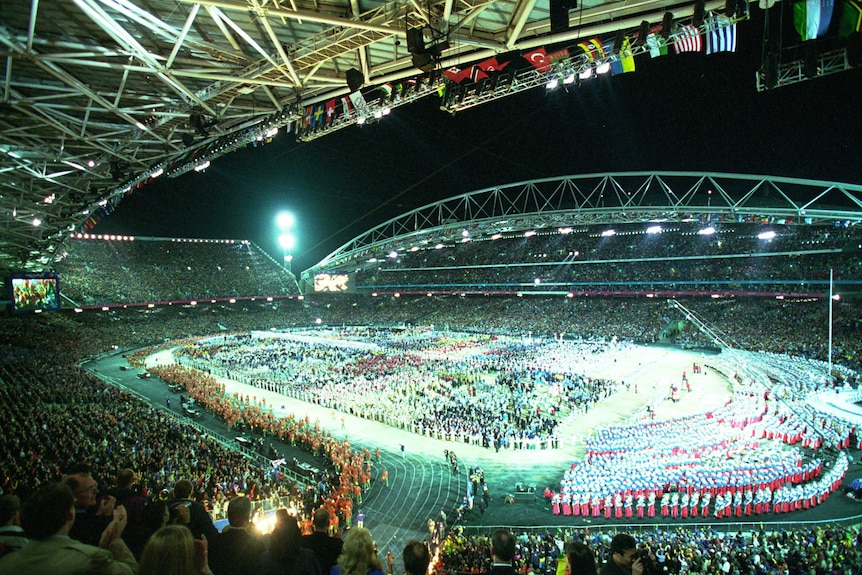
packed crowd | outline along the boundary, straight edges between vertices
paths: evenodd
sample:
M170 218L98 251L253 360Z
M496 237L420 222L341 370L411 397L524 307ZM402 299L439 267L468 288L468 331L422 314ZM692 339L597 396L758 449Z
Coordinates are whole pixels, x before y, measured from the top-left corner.
M621 572L612 569L609 573L632 573L633 557L643 557L643 574L691 575L785 575L789 573L821 575L858 575L862 558L862 541L858 528L828 526L816 528L790 529L769 532L761 530L734 533L720 532L710 528L691 528L667 530L647 530L637 533L630 541L625 534L613 536L599 529L583 530L560 529L553 532L538 533L534 531L515 533L514 572L520 575L546 575L556 573L587 573L593 575L601 568L601 573L607 575L605 568L611 562L623 563ZM493 535L489 533L469 535L454 529L443 544L438 573L459 574L489 573L492 568L491 548ZM571 553L572 541L580 543L588 554L573 558ZM619 542L626 539L631 547L620 549ZM647 553L639 556L635 547Z
M298 287L294 278L256 245L246 241L220 240L179 240L147 238L123 239L70 239L66 258L56 263L55 268L62 278L62 294L80 306L177 301L210 298L298 294Z
M285 394L424 434L491 448L556 448L555 430L559 423L573 411L584 413L616 388L613 381L587 376L589 368L610 359L606 344L538 341L527 343L515 338L481 338L464 334L399 330L334 330L309 332L294 331L277 338L271 334L219 337L187 344L175 350L175 355L200 370Z
M121 341L125 344L162 341L166 335L213 333L222 321L238 325L271 326L273 319L307 317L327 309L332 313L353 308L347 301L333 309L304 302L295 309L270 305L226 311L224 315L211 313L220 306L68 316L64 313L4 320L0 332L0 390L6 429L0 440L7 455L1 474L3 493L44 505L67 501L77 506L101 491L119 493L124 486L120 471L133 468L140 476L140 488L130 495L139 495L140 517L153 517L153 536L162 528L154 518L172 516L160 502L161 496L189 502L188 507L211 512L244 493L255 501L295 494L294 485L265 464L248 461L214 441L199 429L173 420L138 403L136 399L87 375L74 365L82 357L96 355ZM366 481L368 453L354 453L348 445L333 441L308 420L272 420L264 406L247 397L227 396L212 377L177 366L166 368L165 377L181 381L191 395L233 424L241 423L274 434L326 456L333 462L336 475L306 510L323 507L333 516L349 523L356 491ZM91 504L75 513L75 522L94 515L93 523L104 530L89 530L94 547L103 543L116 561L133 506L117 506L108 514L100 502L95 510ZM760 359L774 371L784 369L776 391L789 406L819 384L783 356L764 356ZM752 396L746 410L725 413L728 422L749 420L757 431L770 432L762 421L772 417L774 425L788 424L787 411L760 411L760 400ZM819 439L845 442L850 436L837 419L796 406L805 418L819 417L823 429L833 429L834 436L824 435ZM55 513L56 524L31 523L33 539L71 533L74 523ZM813 462L804 462L797 472L828 487L841 466L819 467ZM132 558L139 551L140 566L147 565L146 541L159 541L158 537L142 540L139 529L128 531ZM797 497L795 492L785 499L771 498L772 510L779 501L783 512L812 501L810 497ZM782 440L806 441L804 430L788 425L779 429ZM397 315L397 302L382 302L375 313ZM797 484L788 472L778 476L777 491ZM804 536L832 546L832 536L808 532ZM730 446L703 442L701 457L716 449ZM855 540L856 534L842 529L834 542ZM835 555L819 559L817 565L837 564ZM7 559L0 561L0 572L28 572L17 567L4 571ZM797 534L778 539L785 550ZM526 357L530 350L517 348L510 355ZM712 561L698 573L716 572ZM595 445L593 452L604 453L606 445ZM179 511L172 521L186 524ZM310 516L303 517L305 530L310 529ZM471 564L467 572L486 572ZM534 309L542 302L532 302L523 309ZM452 341L445 343L447 354L454 349ZM195 550L193 539L187 538L187 548ZM755 446L751 441L741 444L746 450ZM842 546L841 561L850 552ZM537 363L534 375L546 368ZM504 352L497 361L510 361ZM612 436L599 438L612 445ZM522 573L536 570L525 566Z
M851 239L859 237L855 230L828 226L777 227L775 237L766 241L757 236L769 227L759 224L731 224L720 226L714 235L702 235L697 232L705 226L697 223L676 223L665 227L662 233L646 234L643 224L618 225L615 236L602 235L608 226L589 226L569 233L545 232L526 237L522 234L510 235L495 240L483 238L434 249L406 250L395 258L390 255L358 263L357 283L387 290L519 290L626 291L708 292L715 291L795 293L821 293L828 291L829 269L835 270L836 277L845 289L856 283L862 270L853 252L845 249Z

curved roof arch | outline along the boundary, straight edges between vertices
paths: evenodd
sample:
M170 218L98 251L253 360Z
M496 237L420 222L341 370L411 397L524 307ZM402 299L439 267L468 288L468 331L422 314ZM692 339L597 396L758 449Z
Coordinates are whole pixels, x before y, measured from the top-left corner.
M768 218L790 224L813 225L841 222L850 225L862 224L862 185L806 179L724 173L678 172L625 172L579 175L531 180L473 191L428 204L386 221L345 243L303 274L306 280L319 270L341 270L360 259L419 246L461 239L465 231L470 237L489 236L498 233L544 229L591 224L677 221L693 221L707 214L732 219Z

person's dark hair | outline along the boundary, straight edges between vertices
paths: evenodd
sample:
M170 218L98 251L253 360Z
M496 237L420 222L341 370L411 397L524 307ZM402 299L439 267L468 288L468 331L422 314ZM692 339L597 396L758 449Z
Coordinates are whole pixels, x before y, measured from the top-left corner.
M289 515L279 523L272 532L271 537L271 554L274 559L279 562L289 561L298 555L301 544L301 531L295 517Z
M184 479L178 481L174 486L174 490L173 488L175 498L180 499L186 499L190 497L192 493L193 489L193 484L188 480Z
M21 507L19 498L15 495L11 494L7 494L0 496L0 526L4 526L10 522L14 517L16 512L20 511Z
M252 505L248 497L243 496L232 498L228 504L227 514L229 522L232 527L242 527L249 523L251 517Z
M508 530L502 529L498 529L492 533L491 547L492 553L498 561L505 562L512 562L515 552L515 540L513 536Z
M595 559L595 555L591 548L579 541L571 541L566 548L566 557L570 575L596 575L597 569Z
M166 501L160 500L155 500L144 507L141 514L141 526L151 534L163 526L163 522L168 505Z
M402 556L404 568L407 574L412 575L426 575L430 561L430 555L427 545L415 540L410 540L405 545Z
M315 511L313 518L313 526L315 530L322 531L326 531L329 527L330 522L331 518L330 512L325 507L321 507L321 508Z
M624 554L626 550L632 549L637 547L636 541L631 535L624 533L617 533L611 541L610 546L611 555L618 554Z
M26 501L21 511L21 525L29 539L43 540L55 534L64 526L75 503L75 496L70 487L62 483L53 483L41 489Z
M134 471L130 469L123 469L118 472L117 477L117 487L122 488L130 488L134 480Z

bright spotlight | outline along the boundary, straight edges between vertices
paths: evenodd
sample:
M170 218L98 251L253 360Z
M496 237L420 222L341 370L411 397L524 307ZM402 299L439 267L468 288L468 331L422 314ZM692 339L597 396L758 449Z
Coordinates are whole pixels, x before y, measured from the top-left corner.
M295 247L296 243L296 239L294 235L287 233L280 235L278 239L279 243L283 250L291 250Z
M546 85L546 89L551 90L552 90L557 88L559 83L557 78L552 78L552 79L548 81Z
M713 235L716 231L714 227L710 226L697 231L699 235Z
M277 224L280 229L285 230L290 228L295 224L295 219L292 213L288 212L282 212L278 214L276 220Z
M776 233L774 231L770 230L771 231L767 231L759 233L757 237L762 240L770 240L776 237Z
M653 225L655 226L651 226L646 229L646 233L651 235L655 234L659 234L662 233L662 227L658 225Z
M615 235L615 230L613 229L604 230L601 234L602 237L610 237Z
M389 254L389 258L393 259L397 259L398 255L398 252L393 250Z
M605 62L601 64L599 64L596 68L596 73L599 74L605 74L609 72L610 70L610 64L609 62Z

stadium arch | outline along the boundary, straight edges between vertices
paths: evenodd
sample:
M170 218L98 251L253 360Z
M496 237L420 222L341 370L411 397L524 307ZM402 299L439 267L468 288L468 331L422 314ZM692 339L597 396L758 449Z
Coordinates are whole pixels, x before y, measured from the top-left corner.
M315 274L350 272L392 252L402 252L418 246L460 241L466 229L471 239L490 238L496 234L546 230L575 225L661 222L766 222L787 225L827 225L855 226L862 222L862 185L797 178L710 172L622 172L575 175L530 180L472 191L425 205L384 222L345 243L300 275L300 290L305 294L313 287Z

